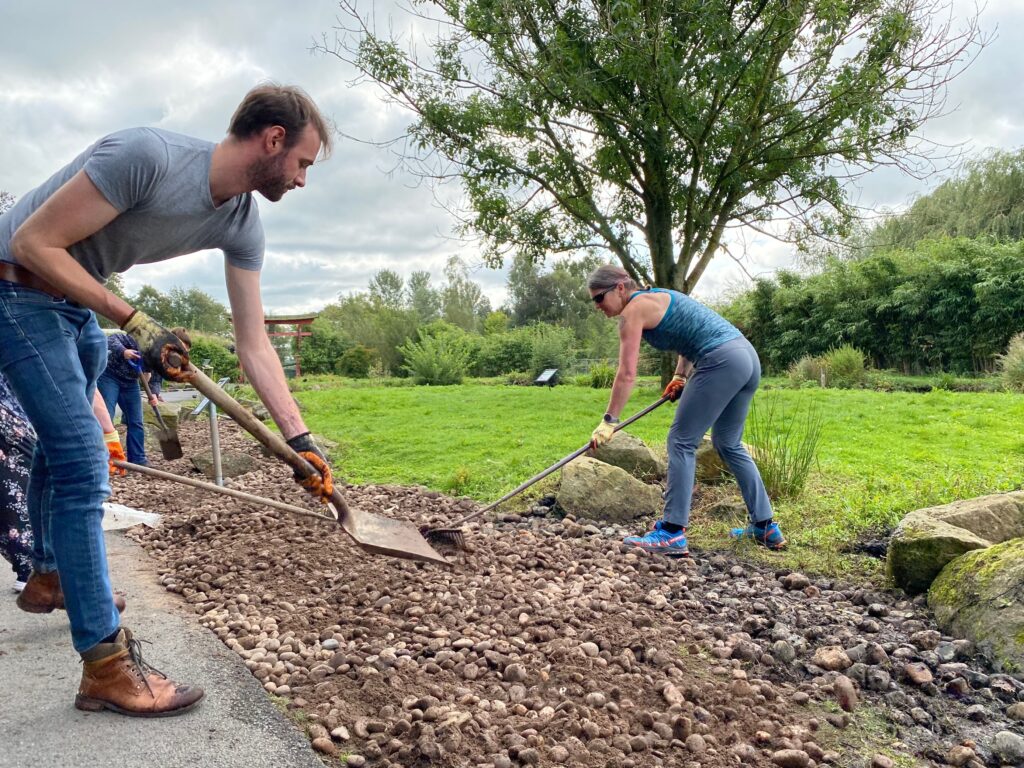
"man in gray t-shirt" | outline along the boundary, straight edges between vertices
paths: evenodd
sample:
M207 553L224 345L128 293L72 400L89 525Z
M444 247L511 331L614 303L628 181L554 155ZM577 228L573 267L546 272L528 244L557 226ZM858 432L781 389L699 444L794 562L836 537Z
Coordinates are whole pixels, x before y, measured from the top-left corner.
M91 407L97 379L105 367L106 343L93 312L113 320L135 338L149 367L167 379L187 377L188 353L168 330L106 289L102 283L113 273L209 248L222 249L238 354L243 368L290 445L321 471L324 482L314 492L329 493L330 468L311 438L287 387L281 364L265 332L259 278L264 252L264 236L253 191L274 202L292 188L304 186L307 169L331 144L330 132L312 100L298 88L264 85L251 90L233 115L226 138L216 144L156 129L134 128L105 136L0 216L0 368L39 435L29 483L28 506L34 535L33 572L17 603L25 610L44 612L66 607L74 645L83 658L83 675L75 706L87 710L107 709L130 715L167 715L187 711L204 695L198 687L177 684L151 672L140 660L138 645L120 623L108 575L101 524L103 500L109 495L107 450ZM169 352L180 355L181 366L170 365Z

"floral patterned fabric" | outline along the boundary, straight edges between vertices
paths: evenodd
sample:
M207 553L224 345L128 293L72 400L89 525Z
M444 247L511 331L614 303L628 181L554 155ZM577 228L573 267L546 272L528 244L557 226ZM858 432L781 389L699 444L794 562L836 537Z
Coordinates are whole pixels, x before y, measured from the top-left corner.
M31 570L32 535L28 516L26 492L36 435L20 405L9 388L5 379L0 374L0 554L10 561L19 580L26 580Z

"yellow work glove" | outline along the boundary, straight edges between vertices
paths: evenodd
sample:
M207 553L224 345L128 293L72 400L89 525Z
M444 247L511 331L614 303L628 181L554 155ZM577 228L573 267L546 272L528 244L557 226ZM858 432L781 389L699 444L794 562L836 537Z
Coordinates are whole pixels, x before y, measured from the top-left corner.
M189 353L179 338L146 314L138 310L134 310L122 327L138 344L143 359L149 369L158 373L165 378L177 381L189 381L191 377L189 370ZM177 356L177 360L168 359L172 354Z
M126 470L115 466L114 460L126 461L126 457L120 442L118 433L114 431L104 433L104 441L109 453L109 470L111 475L119 474L123 476L126 474Z
M605 416L592 433L592 439L591 444L593 448L599 447L609 442L612 438L619 420L611 418L609 414L605 414Z
M676 402L681 396L686 383L686 378L680 374L675 374L667 385L662 393L662 397L668 397L671 402Z

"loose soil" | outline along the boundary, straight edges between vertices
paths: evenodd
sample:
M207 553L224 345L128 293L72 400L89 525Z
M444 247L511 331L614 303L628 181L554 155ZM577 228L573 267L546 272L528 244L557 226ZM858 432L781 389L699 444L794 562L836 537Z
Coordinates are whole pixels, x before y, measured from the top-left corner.
M696 551L688 561L654 557L621 546L622 530L561 516L544 505L469 528L469 552L449 550L451 569L366 555L337 526L138 475L114 478L114 501L165 515L163 527L130 532L157 561L162 585L181 596L307 731L327 761L359 766L682 766L693 768L735 766L999 765L991 750L996 738L1020 738L1024 685L1012 676L994 674L965 642L941 636L921 602L753 565L734 552ZM477 505L412 486L347 486L344 493L355 508L431 526L447 524ZM316 510L286 469L225 419L221 421L221 448L244 451L259 459L258 470L228 481L230 487ZM186 456L210 451L208 422L185 422L179 429ZM167 462L150 450L153 467L198 477L188 458Z

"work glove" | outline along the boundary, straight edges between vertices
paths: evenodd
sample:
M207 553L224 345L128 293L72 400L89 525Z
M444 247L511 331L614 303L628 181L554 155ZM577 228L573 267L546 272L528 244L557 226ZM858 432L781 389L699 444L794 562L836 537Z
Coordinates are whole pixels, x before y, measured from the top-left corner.
M675 374L667 385L662 393L662 397L668 397L671 402L676 402L681 396L686 383L686 378L680 374Z
M189 363L189 354L180 339L143 312L135 309L121 328L138 343L143 360L148 368L168 379L185 382L192 378L188 369ZM168 360L173 355L177 355L178 360Z
M591 444L592 448L597 448L609 442L612 438L614 434L616 425L618 424L618 419L603 418L593 432Z
M307 431L287 440L287 444L316 469L320 476L314 474L304 478L296 469L294 476L297 482L324 503L330 500L333 493L333 476L326 457Z
M123 476L126 474L126 470L115 466L114 460L126 461L126 457L120 442L118 433L114 431L104 433L104 441L109 453L109 470L111 475L119 474Z

